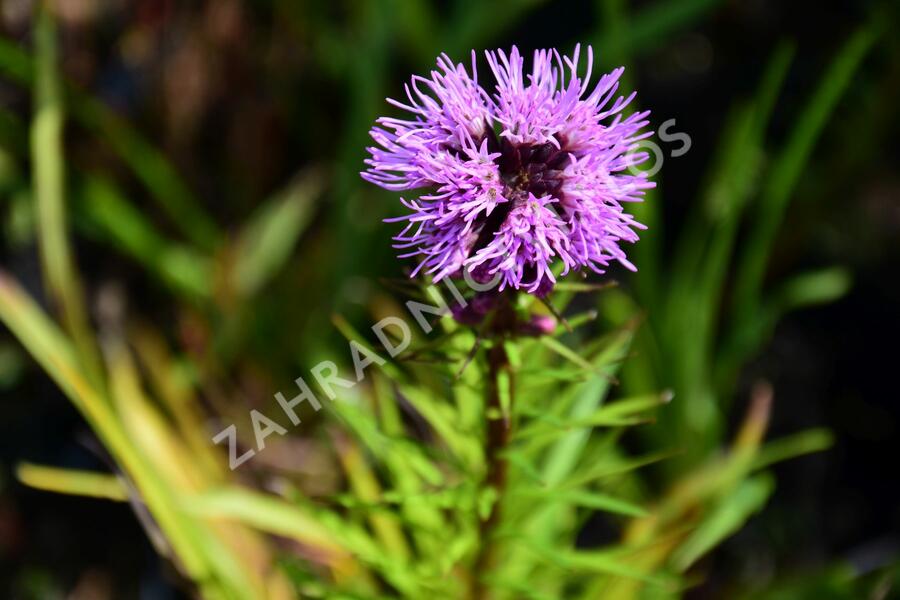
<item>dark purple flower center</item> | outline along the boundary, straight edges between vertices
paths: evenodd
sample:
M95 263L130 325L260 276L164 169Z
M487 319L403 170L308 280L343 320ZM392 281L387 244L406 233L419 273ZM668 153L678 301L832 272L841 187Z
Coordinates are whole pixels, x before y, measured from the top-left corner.
M562 185L562 171L568 159L569 153L548 142L543 144L515 144L504 138L498 140L496 135L491 129L487 135L490 152L499 152L498 165L501 177L506 185L505 196L511 199L520 196L526 197L529 192L538 198L547 195L557 195Z
M559 198L563 181L562 170L568 160L569 154L564 148L564 140L560 140L559 149L552 143L536 144L515 144L504 138L499 138L491 128L486 134L489 152L501 154L496 160L504 187L503 196L509 200L497 206L491 214L484 218L476 241L469 252L470 256L487 245L505 221L512 209L520 205L528 199L529 193L537 197L552 195Z

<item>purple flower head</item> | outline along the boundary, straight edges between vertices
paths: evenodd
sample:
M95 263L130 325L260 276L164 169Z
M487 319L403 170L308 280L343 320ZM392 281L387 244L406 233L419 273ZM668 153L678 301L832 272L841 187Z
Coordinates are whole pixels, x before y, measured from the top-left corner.
M601 274L613 259L634 270L619 243L637 241L635 230L644 228L622 209L622 203L640 200L645 190L655 185L642 173L630 168L648 158L645 152L638 152L639 142L652 134L640 131L647 125L648 112L621 115L634 95L616 97L622 67L600 77L596 84L589 84L594 55L588 46L586 74L578 75L579 46L570 58L552 50L536 50L528 75L518 49L485 53L496 83L491 93L478 83L474 51L470 71L443 54L429 77L414 76L405 89L408 102L387 101L411 114L406 119L381 117L370 133L378 146L370 147L364 179L390 190L417 190L401 200L410 214L387 221L405 222L405 227L393 240L402 257L421 257L413 276L424 270L436 281L468 270L478 282L500 277L500 290L511 287L545 295L556 281L550 267L556 259L562 262L562 274L585 267Z

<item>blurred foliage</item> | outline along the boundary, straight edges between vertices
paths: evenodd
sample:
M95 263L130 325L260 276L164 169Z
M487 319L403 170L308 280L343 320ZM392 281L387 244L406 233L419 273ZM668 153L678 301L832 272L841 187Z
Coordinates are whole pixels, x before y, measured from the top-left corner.
M757 381L745 416L735 419L736 381L786 312L841 297L853 283L840 264L766 280L781 223L818 142L868 57L888 45L889 4L873 3L871 17L848 36L790 110L783 140L770 135L798 49L789 39L775 46L753 91L735 100L705 175L703 190L677 227L663 217L665 182L635 211L652 233L634 249L640 272L624 286L560 285L551 302L569 323L544 339L486 340L446 316L398 356L368 370L365 383L342 392L287 435L266 437L266 447L235 472L228 469L227 449L212 444L213 433L234 422L241 451L257 447L249 411L281 416L274 396L321 359L338 361L341 373L351 372L347 341L377 350L364 328L384 317L405 315L405 300L434 301L421 285L398 281L382 219L396 203L391 195L366 188L357 176L368 128L394 89L394 63L420 73L440 50L456 58L507 37L541 2L526 0L446 3L378 0L351 6L340 3L209 4L199 35L176 51L168 76L166 135L135 125L140 120L84 86L73 58L71 82L60 75L59 23L85 18L43 3L23 20L21 40L0 38L0 76L31 94L25 107L0 107L0 191L9 254L40 251L40 285L12 264L0 273L0 317L13 336L0 342L0 387L15 389L27 368L22 346L79 411L112 459L109 473L22 462L15 472L22 483L42 490L129 502L157 551L173 565L189 589L206 598L457 598L676 598L704 581L706 557L764 507L778 485L769 468L773 463L829 447L832 436L820 428L765 441L774 390ZM207 180L186 181L177 165L191 162L180 141L229 82L204 79L203 68L232 47L263 59L240 70L297 68L296 79L263 78L270 88L258 92L300 106L283 122L245 106L237 108L225 144L252 145L246 164L226 164ZM600 0L595 43L608 58L629 65L724 4L713 0L660 0L632 9L622 0ZM880 566L874 574L838 563L732 596L756 599L886 597L897 577ZM270 42L239 35L242 21L260 13L285 32ZM147 55L148 31L162 21L152 13L121 42L127 53ZM268 165L262 129L290 150L291 164ZM512 438L495 454L484 442L498 422L511 424ZM79 270L76 249L125 266ZM614 534L594 545L582 539L598 520ZM33 590L56 589L41 572L21 578ZM551 308L520 297L520 311L545 312ZM327 119L329 102L341 102L341 122ZM490 366L496 351L509 357L500 372ZM490 479L499 463L507 470L502 486Z

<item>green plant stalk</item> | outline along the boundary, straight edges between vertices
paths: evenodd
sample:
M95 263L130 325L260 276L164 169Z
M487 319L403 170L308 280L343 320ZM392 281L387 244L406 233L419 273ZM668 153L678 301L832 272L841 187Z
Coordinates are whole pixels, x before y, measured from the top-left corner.
M74 262L67 239L64 189L65 173L61 140L64 117L56 65L57 55L54 20L46 3L42 3L38 11L35 30L36 60L36 74L34 89L35 108L31 131L31 148L33 167L33 185L37 208L37 227L44 276L47 290L55 305L61 311L65 326L72 336L79 353L79 360L95 384L101 381L99 353L91 335L81 287L74 266Z
M500 335L496 336L488 353L488 375L486 383L486 405L487 427L485 449L485 459L488 466L482 490L493 489L494 499L488 514L481 522L479 530L480 545L472 568L471 587L471 599L482 599L488 595L483 579L490 570L495 560L494 549L491 538L501 519L501 504L507 481L508 461L503 454L511 437L510 406L504 406L504 396L511 397L510 393L501 389L504 384L509 385L507 374L511 364ZM494 318L495 324L500 323L501 328L508 312L514 320L514 311L508 303L499 308Z

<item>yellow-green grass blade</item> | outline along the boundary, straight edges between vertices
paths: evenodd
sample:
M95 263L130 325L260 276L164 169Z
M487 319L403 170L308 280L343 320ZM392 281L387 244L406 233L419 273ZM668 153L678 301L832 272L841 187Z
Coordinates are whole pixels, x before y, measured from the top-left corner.
M0 318L81 412L106 447L135 484L137 490L164 532L186 573L198 583L220 590L217 597L241 597L225 590L241 590L251 595L253 586L219 548L219 544L210 538L197 522L187 517L176 508L175 493L163 478L152 467L124 430L104 392L97 389L86 376L72 342L20 287L14 280L0 271Z
M68 469L25 463L20 463L16 469L17 480L32 488L58 493L83 496L118 501L126 501L129 497L127 488L119 478L111 474L89 471Z
M68 239L65 197L65 173L62 140L64 114L57 69L57 52L54 20L47 5L43 3L38 11L34 34L36 49L34 97L35 106L31 129L31 155L33 166L33 192L37 207L38 238L45 282L49 294L61 312L66 328L72 336L78 351L79 362L84 365L94 385L101 380L99 354L91 334L82 291Z

